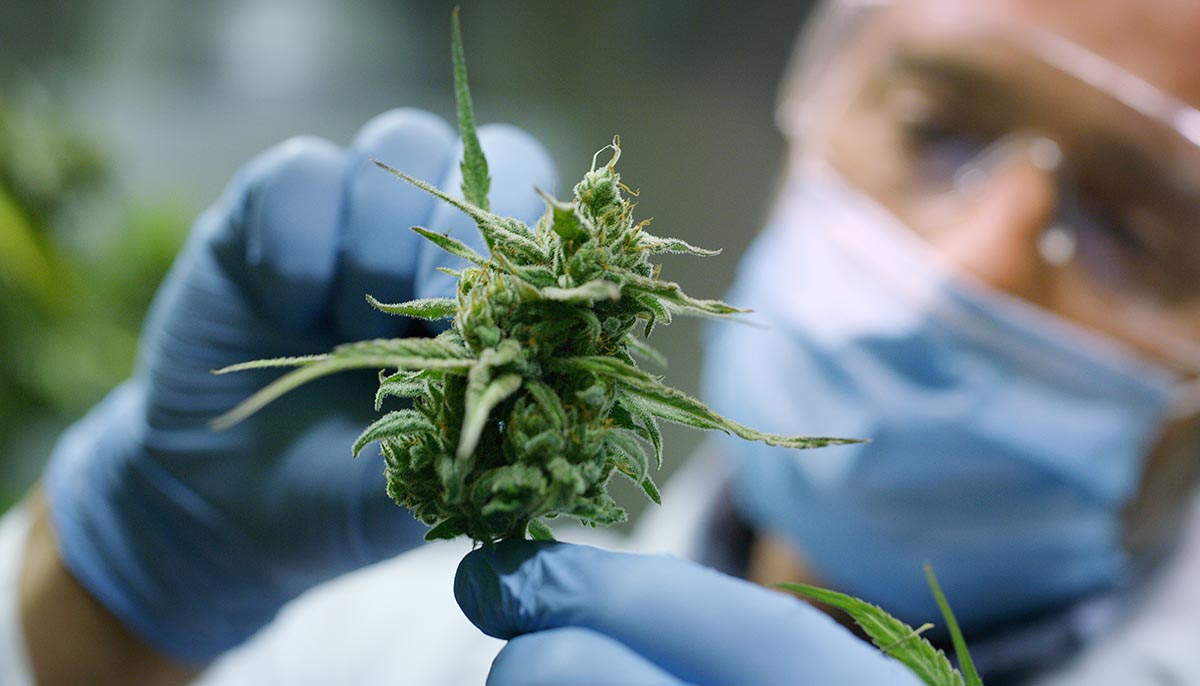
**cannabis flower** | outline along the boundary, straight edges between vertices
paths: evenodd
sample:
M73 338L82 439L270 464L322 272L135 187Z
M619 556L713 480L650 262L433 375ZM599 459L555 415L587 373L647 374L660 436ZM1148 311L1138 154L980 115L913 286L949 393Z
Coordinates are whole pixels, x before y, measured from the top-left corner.
M411 406L389 412L367 427L352 447L355 456L370 442L378 441L385 461L389 496L431 527L427 539L467 536L484 543L516 537L550 538L544 519L570 515L589 525L611 525L627 516L606 491L614 471L639 484L653 502L660 501L648 464L661 465L663 448L658 419L794 448L811 448L844 440L766 434L729 420L639 368L634 356L653 359L662 357L643 341L656 324L678 314L722 317L740 311L720 301L690 298L676 283L660 280L651 256L662 253L717 254L676 239L653 236L637 221L616 167L622 148L614 138L608 163L591 166L567 203L543 194L547 209L534 226L488 212L488 169L475 132L457 20L454 16L453 49L460 132L464 141L462 201L378 161L380 167L463 211L474 220L491 254L486 257L454 238L417 226L412 230L464 261L454 298L433 298L388 305L366 296L382 312L430 320L453 319L449 328L437 337L366 341L344 345L325 355L248 362L219 371L281 366L299 367L255 394L217 422L225 425L238 421L289 390L318 377L353 368L384 369L376 397L377 411L388 398L411 399Z

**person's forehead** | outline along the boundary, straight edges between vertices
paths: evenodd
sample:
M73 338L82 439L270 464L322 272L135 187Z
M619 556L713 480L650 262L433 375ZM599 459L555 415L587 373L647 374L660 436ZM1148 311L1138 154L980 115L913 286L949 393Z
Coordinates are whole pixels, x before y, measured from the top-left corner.
M891 9L888 24L905 38L934 42L939 40L984 39L990 33L1035 30L1055 33L1113 62L1189 104L1200 107L1200 3L1193 0L980 0L976 3L957 0L897 0Z

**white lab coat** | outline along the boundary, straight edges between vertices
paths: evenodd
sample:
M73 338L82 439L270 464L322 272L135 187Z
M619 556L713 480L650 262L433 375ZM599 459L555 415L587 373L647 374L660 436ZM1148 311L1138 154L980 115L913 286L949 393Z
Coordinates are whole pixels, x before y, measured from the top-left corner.
M246 644L217 661L197 682L203 686L356 684L362 686L483 684L491 660L504 643L481 635L462 615L453 599L452 582L457 564L470 548L466 541L434 543L401 556L345 576L310 591L286 606L274 622ZM1131 686L1160 683L1200 685L1200 499L1188 518L1184 541L1167 563L1144 584L1123 620L1053 672L1036 677L1030 686ZM562 539L625 549L694 557L702 544L704 516L718 497L724 475L721 461L703 454L681 469L664 491L664 506L644 517L634 536L627 538L586 530L559 532ZM31 685L23 649L16 605L19 561L27 530L27 514L18 507L0 520L0 686Z

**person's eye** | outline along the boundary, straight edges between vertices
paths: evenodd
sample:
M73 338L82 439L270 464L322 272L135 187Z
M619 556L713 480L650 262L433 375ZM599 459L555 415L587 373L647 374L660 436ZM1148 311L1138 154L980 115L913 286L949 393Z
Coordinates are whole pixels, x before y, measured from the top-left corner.
M1078 249L1082 267L1095 282L1111 290L1165 297L1171 277L1170 260L1163 255L1162 247L1142 226L1143 220L1126 209L1109 202L1093 198L1089 201L1077 202L1075 207L1060 213L1060 219L1074 228L1077 233Z
M898 123L914 172L919 178L928 183L949 184L963 167L977 157L992 142L992 137L974 127L969 126L955 120L935 117L921 117L902 121Z

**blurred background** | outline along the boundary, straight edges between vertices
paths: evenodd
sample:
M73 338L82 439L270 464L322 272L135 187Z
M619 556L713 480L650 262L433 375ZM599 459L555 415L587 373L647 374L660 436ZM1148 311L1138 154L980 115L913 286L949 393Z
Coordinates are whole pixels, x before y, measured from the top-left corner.
M717 297L729 286L741 252L764 220L784 148L773 121L775 92L808 4L687 0L585 2L441 0L210 0L6 0L0 4L0 511L12 504L33 481L59 433L129 373L144 310L195 215L216 197L234 170L256 153L294 134L316 134L345 145L365 120L395 106L414 106L453 117L449 48L449 10L459 4L477 119L515 123L544 141L558 165L562 196L589 166L593 153L619 133L624 150L620 169L627 184L642 191L636 216L654 218L654 232L725 250L718 258L667 257L662 273L699 297ZM655 330L653 341L671 358L666 380L694 394L698 388L700 322L680 320ZM700 443L700 433L667 426L667 472ZM615 496L634 513L645 499L631 488Z

